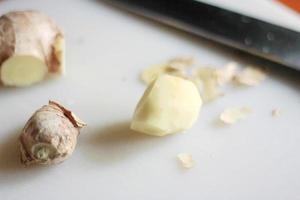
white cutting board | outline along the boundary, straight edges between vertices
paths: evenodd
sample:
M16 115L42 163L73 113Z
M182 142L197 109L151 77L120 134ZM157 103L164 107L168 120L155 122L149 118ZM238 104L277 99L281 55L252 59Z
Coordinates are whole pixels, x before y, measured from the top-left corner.
M212 44L207 41L135 16L94 0L8 0L0 3L0 13L18 9L38 9L53 17L64 30L67 38L67 73L65 77L54 80L50 80L29 88L0 88L0 200L7 200L66 200L92 199L109 200L121 199L136 200L158 200L162 199L183 200L254 200L289 200L300 199L300 82L299 77L285 70L271 71L266 82L254 88L228 90L225 97L203 107L198 121L193 128L184 133L161 138L147 136L130 132L127 128L135 106L146 87L138 81L138 74L149 65L159 63L173 56L190 55L197 57L203 64L221 66L231 60L247 63L248 59L240 59L235 51ZM73 156L65 162L57 166L23 168L18 161L17 138L21 128L36 109L46 103L50 99L58 100L77 114L88 123L88 127L83 129ZM300 19L296 14L281 6L268 1L257 0L246 4L244 0L210 1L228 7L300 30ZM246 119L230 127L216 125L217 116L225 108L231 106L251 106L254 112ZM189 170L181 169L177 162L176 155L182 152L192 153L196 163L195 167ZM271 111L274 107L280 109L283 114L277 118L271 118Z

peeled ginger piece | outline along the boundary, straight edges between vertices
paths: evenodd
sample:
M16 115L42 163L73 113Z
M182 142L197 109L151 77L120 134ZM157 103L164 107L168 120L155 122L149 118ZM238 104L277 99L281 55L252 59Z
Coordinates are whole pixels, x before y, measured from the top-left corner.
M202 101L197 88L194 83L188 80L175 76L165 74L160 76L148 86L143 96L136 107L131 124L131 129L150 135L161 136L178 132L188 129L194 124L198 117L198 114L202 105Z

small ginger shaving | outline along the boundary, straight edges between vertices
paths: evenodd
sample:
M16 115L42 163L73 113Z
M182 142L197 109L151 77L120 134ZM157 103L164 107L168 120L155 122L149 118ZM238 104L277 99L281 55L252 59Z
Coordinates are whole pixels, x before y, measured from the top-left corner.
M220 86L223 86L229 82L232 81L237 72L238 64L235 62L231 62L222 67L223 68L205 67L201 67L196 69L194 75L193 80L199 88L201 92L201 94L205 102L208 102L213 100L219 97L224 95L220 90Z
M184 76L184 71L174 68L170 67L167 63L165 64L160 64L154 65L150 67L143 71L143 72L141 75L141 79L144 83L149 84L156 79L159 75L164 74L168 74L178 76Z
M187 72L188 68L192 66L194 62L194 59L190 57L178 57L176 58L171 59L167 62L162 64L158 64L150 66L150 67L143 71L141 75L141 79L144 83L149 84L154 80L160 75L164 74L168 74L177 76L182 77L187 77Z
M252 86L256 86L260 84L264 79L265 81L266 76L265 72L262 70L258 68L250 66L248 66L240 73L235 75L234 80L238 83L242 85Z
M233 124L245 118L252 112L250 108L248 107L242 107L240 108L228 108L223 111L219 116L220 120L226 124Z
M272 117L279 117L281 115L281 111L278 109L273 109L271 113L272 115Z
M173 68L181 70L185 70L190 67L195 63L195 61L193 57L176 57L174 58L173 58L168 61L168 65Z
M233 79L237 72L238 64L235 62L231 62L227 64L222 68L220 69L216 69L216 72L217 82L220 86L225 84L229 82Z
M177 155L177 157L179 161L183 167L188 169L193 167L195 163L193 159L191 154L185 153L181 153Z
M217 73L216 69L211 67L201 67L203 68L198 68L196 72L195 71L195 76L194 81L199 88L201 95L202 99L203 97L204 102L208 102L213 100L221 96L222 94L219 90L218 84Z

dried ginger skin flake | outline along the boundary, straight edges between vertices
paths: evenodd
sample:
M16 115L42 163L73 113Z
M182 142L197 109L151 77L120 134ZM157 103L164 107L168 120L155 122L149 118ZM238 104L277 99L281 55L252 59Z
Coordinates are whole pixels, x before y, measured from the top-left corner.
M72 113L72 112L66 109L58 103L50 100L49 104L44 106L35 112L29 120L22 131L19 140L20 144L21 160L22 164L26 165L33 164L42 164L47 165L60 163L67 159L71 155L75 148L80 129L84 126L86 126L86 124Z

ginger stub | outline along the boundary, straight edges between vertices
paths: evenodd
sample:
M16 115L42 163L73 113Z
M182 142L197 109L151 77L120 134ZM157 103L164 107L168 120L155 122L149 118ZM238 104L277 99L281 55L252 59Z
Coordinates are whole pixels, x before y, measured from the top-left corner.
M33 164L42 164L47 165L60 163L67 159L71 155L75 148L77 142L77 138L82 127L87 125L77 117L76 118L75 114L65 108L58 103L53 101L49 101L49 104L44 106L36 111L31 117L26 124L22 131L20 136L20 140L21 162L26 165Z
M43 80L48 73L59 74L64 74L64 59L65 45L64 36L62 32L52 19L42 13L35 11L13 11L15 12L10 12L0 17L0 82L4 85L21 87L28 86Z

